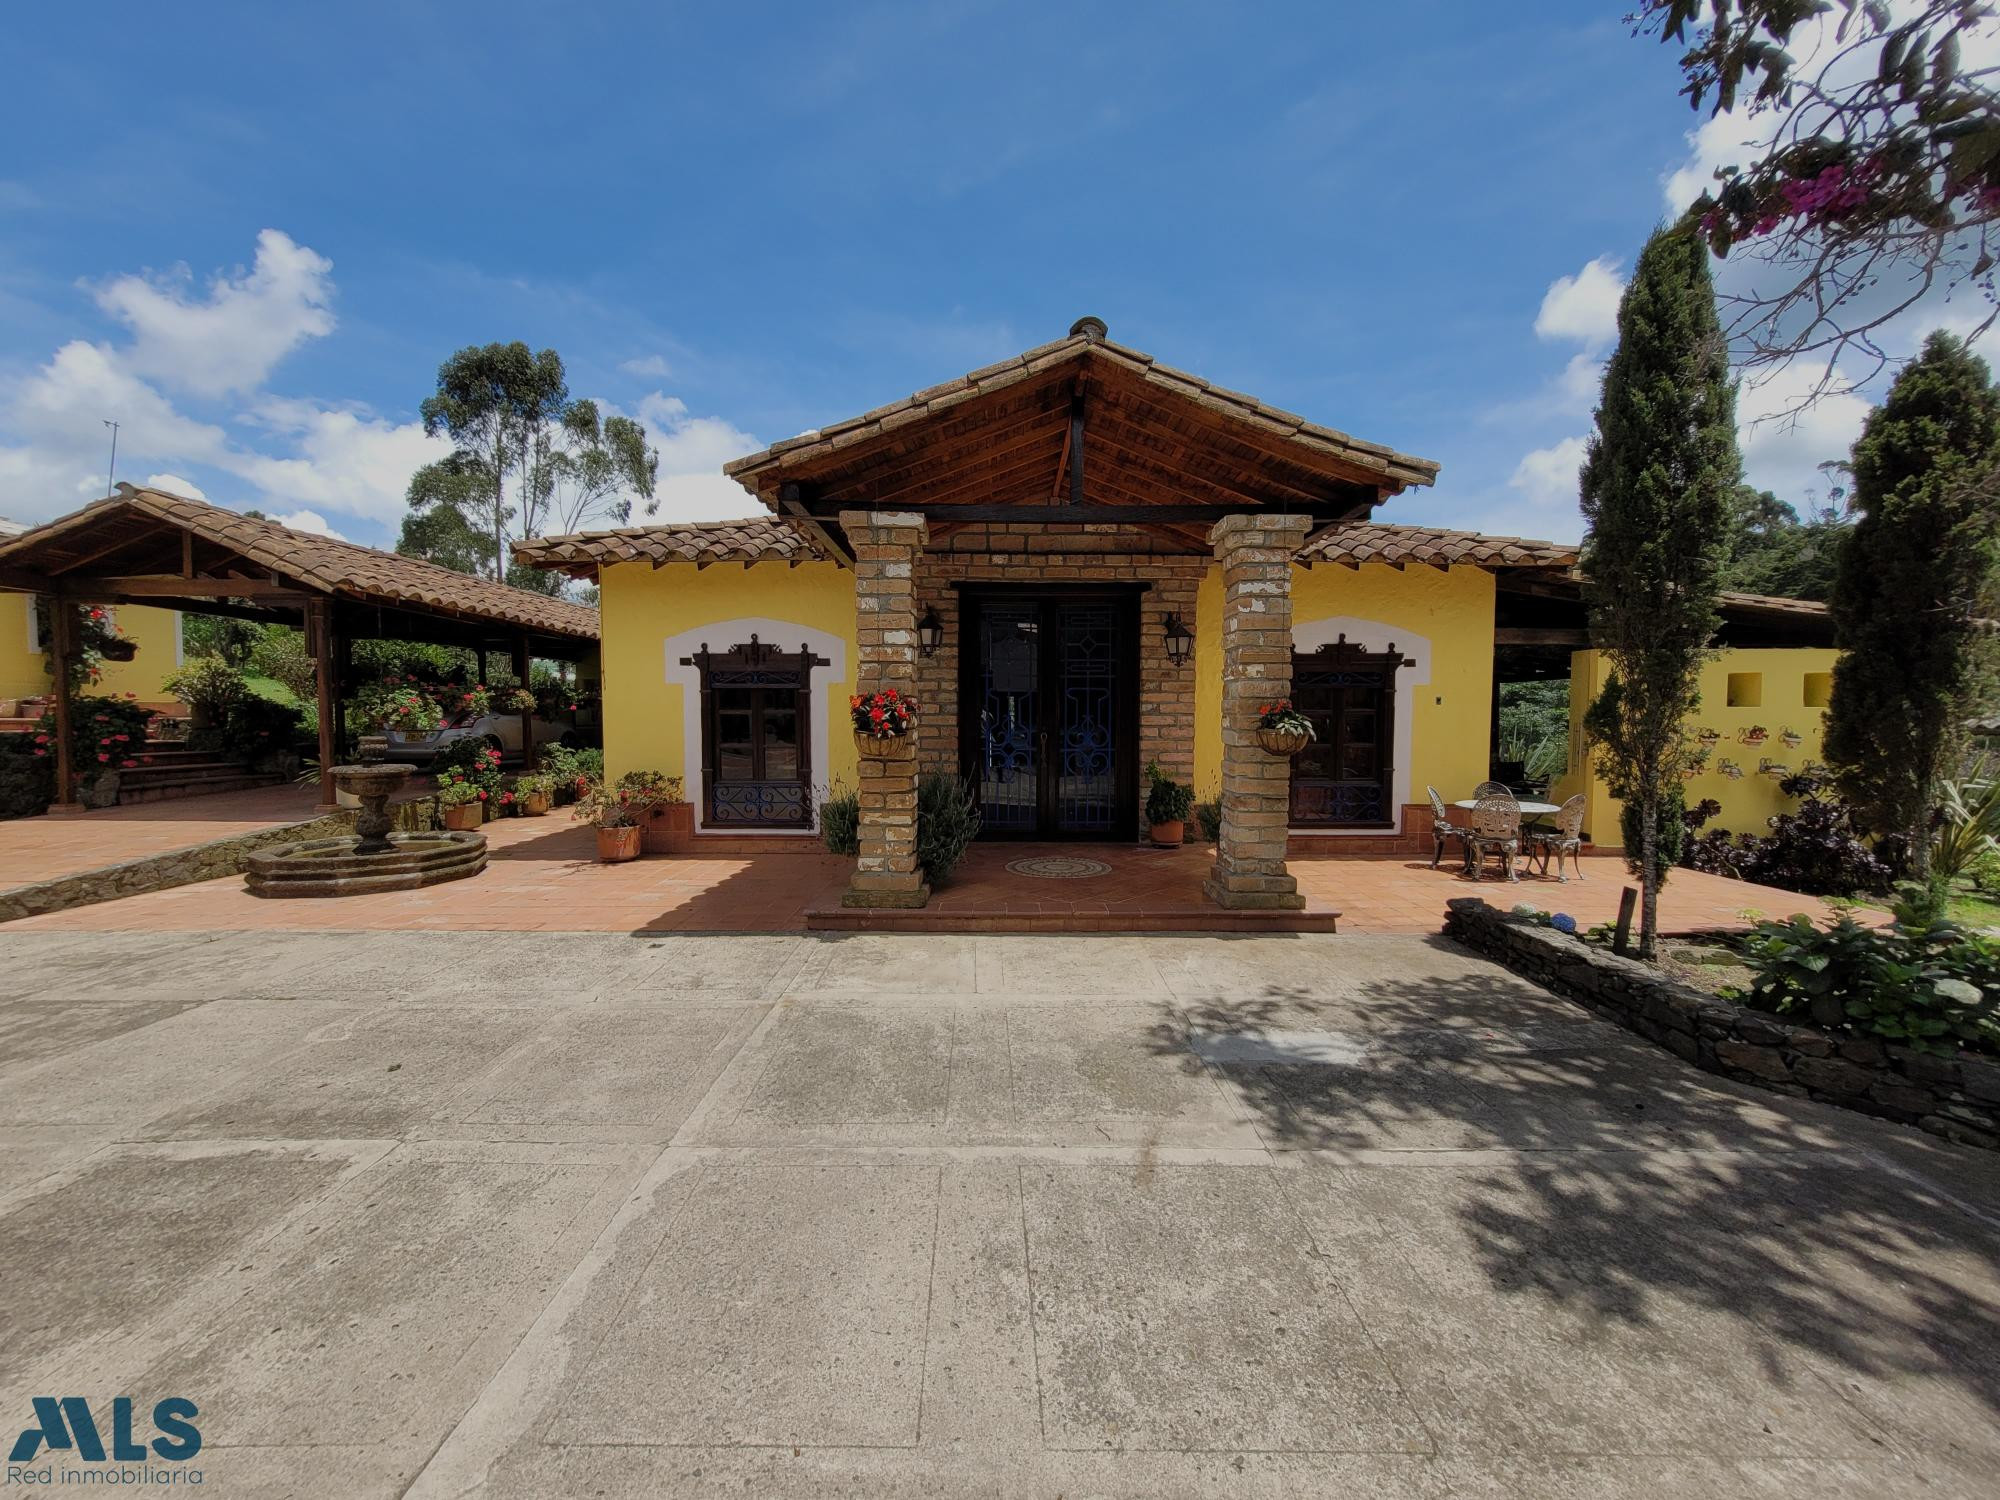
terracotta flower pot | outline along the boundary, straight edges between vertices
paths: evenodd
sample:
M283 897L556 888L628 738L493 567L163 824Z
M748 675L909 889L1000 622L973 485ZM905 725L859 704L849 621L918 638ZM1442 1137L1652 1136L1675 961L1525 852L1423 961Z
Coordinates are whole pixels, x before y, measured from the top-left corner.
M636 824L612 827L599 827L596 833L598 858L602 862L624 862L638 859L642 851L642 831Z
M550 794L546 792L533 792L525 795L522 799L521 805L524 813L529 816L543 816L549 812L551 803Z
M674 854L684 852L692 846L694 824L692 804L687 802L668 802L654 805L643 825L642 846L646 854Z
M1258 743L1266 752L1275 756L1291 757L1302 750L1310 740L1310 736L1305 730L1258 727L1255 732Z
M1183 844L1185 833L1185 820L1155 822L1150 825L1149 836L1152 843L1159 847L1178 847Z
M477 831L483 820L481 804L473 802L447 806L441 809L440 818L445 829L453 831Z

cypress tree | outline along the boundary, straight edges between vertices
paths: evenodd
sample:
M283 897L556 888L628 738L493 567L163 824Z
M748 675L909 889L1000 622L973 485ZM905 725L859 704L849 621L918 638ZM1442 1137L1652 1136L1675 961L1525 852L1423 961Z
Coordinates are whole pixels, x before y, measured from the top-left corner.
M1842 545L1830 606L1841 656L1836 666L1824 748L1842 794L1872 832L1907 837L1912 871L1921 878L1928 872L1929 822L1941 781L1953 773L1962 745L1962 724L1988 659L1980 616L1992 576L2000 512L1994 476L2000 457L2000 403L1986 365L1954 337L1937 332L1898 377L1881 406L1871 413L1853 452L1854 504L1860 516Z
M1613 793L1626 800L1627 857L1642 891L1639 955L1654 957L1665 850L1677 830L1664 827L1679 802L1683 722L1699 705L1699 673L1719 621L1717 598L1727 555L1731 496L1740 476L1727 345L1716 313L1706 250L1693 236L1662 228L1647 241L1617 315L1620 340L1607 368L1596 425L1581 475L1581 504L1588 526L1582 557L1592 639L1608 660L1607 689L1586 717Z

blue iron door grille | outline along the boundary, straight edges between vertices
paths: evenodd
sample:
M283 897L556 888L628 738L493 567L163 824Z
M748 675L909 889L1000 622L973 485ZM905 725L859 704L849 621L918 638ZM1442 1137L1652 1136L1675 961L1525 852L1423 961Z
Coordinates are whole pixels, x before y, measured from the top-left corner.
M1063 832L1109 834L1116 816L1116 726L1115 684L1116 612L1110 604L1059 605L1061 681L1060 759L1058 766L1056 825Z
M980 761L976 776L984 826L999 832L1031 833L1038 827L1040 812L1040 613L1037 604L992 604L980 612L978 627Z
M715 654L706 646L681 664L697 666L700 674L704 827L811 828L813 820L810 755L811 669L829 664L803 645L799 653L784 653L752 636L749 643Z
M974 782L981 804L983 832L996 837L1127 837L1137 829L1137 595L1065 592L1059 586L967 588L961 612L961 749L966 775Z

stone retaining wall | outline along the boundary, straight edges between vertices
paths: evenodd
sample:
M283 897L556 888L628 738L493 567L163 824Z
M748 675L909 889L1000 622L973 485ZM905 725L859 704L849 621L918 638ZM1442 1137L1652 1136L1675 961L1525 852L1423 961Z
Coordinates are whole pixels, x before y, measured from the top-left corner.
M1988 1148L2000 1148L2000 1060L1921 1053L1873 1038L1833 1033L1731 1003L1666 977L1658 971L1468 897L1448 901L1445 934L1630 1031L1643 1035L1702 1069L1780 1093L1819 1100L1918 1127L1943 1138Z
M342 810L311 820L252 832L0 891L0 922L241 873L248 853L280 844L353 832L354 810Z

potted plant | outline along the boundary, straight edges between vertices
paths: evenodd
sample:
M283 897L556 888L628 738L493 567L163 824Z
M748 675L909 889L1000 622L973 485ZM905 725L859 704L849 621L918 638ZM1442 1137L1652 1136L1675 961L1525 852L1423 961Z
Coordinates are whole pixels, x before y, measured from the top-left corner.
M484 818L483 805L484 791L467 782L454 782L441 785L437 794L441 822L446 830L472 832L479 828Z
M1748 746L1753 746L1761 744L1768 738L1768 731L1766 727L1761 725L1752 725L1741 732L1739 737L1742 743Z
M1699 729L1696 736L1698 743L1704 747L1712 747L1718 743L1720 738L1720 732L1711 727L1704 726Z
M693 840L693 808L683 797L683 778L650 771L627 772L618 782L619 789L631 792L641 809L639 822L642 832L642 847L646 854L671 854L685 852Z
M1801 748L1803 741L1803 736L1800 732L1788 725L1780 730L1779 739L1786 748L1793 749Z
M1149 788L1145 808L1151 842L1156 846L1166 848L1180 847L1184 840L1185 822L1193 807L1194 795L1192 785L1178 783L1164 773L1156 760L1145 767Z
M644 804L635 800L629 791L594 783L579 799L571 813L575 819L592 823L596 829L597 852L600 862L623 862L637 859L642 851L639 817Z
M546 771L517 777L514 789L518 797L521 812L528 816L542 816L547 814L552 806L556 780L554 776Z
M850 705L858 752L863 756L886 757L913 754L913 742L909 739L918 705L914 700L891 686L871 694L851 696Z
M1726 757L1721 760L1719 767L1720 774L1731 780L1740 780L1744 774L1742 766L1732 759Z
M1288 757L1296 754L1315 738L1315 732L1309 719L1294 707L1288 698L1261 706L1255 729L1257 741L1268 754Z
M1691 780L1706 771L1712 754L1711 749L1706 745L1702 745L1683 760L1680 774L1684 780Z

